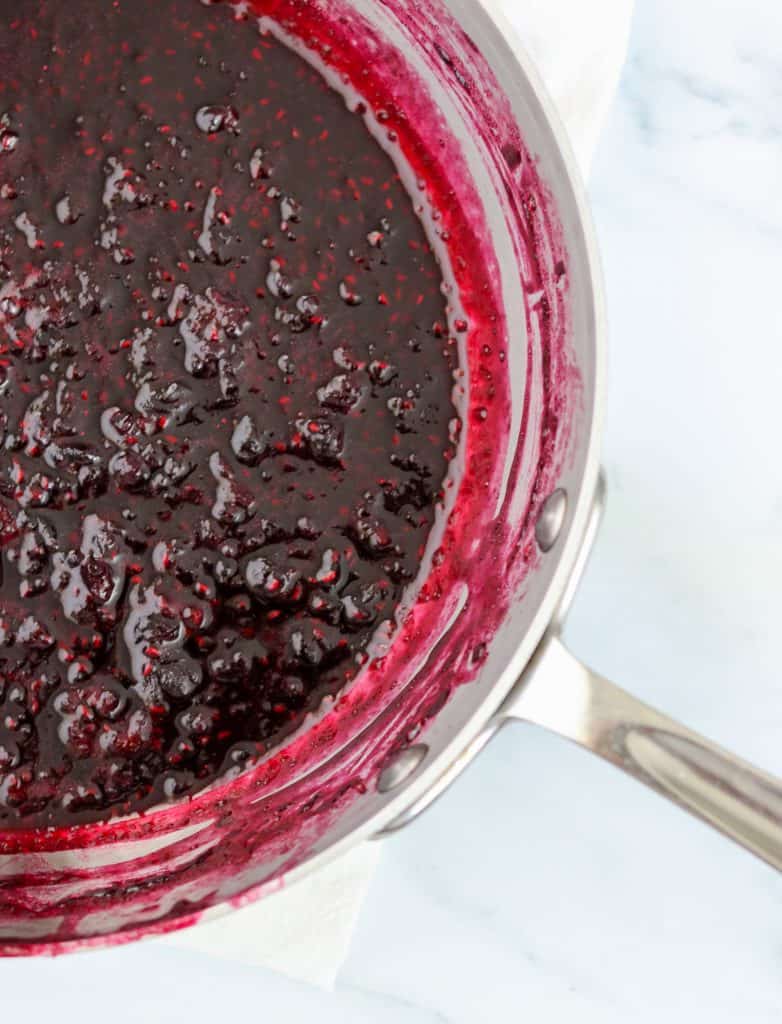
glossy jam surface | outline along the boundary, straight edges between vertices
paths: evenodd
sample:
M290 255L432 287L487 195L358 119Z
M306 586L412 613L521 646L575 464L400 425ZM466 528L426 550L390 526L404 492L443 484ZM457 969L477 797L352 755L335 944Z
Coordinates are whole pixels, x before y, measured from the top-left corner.
M456 426L451 391L457 353L448 338L441 272L394 166L356 113L303 60L228 7L189 0L0 0L0 826L78 823L138 809L198 790L276 744L365 665L372 637L389 627L404 590L418 571L455 443Z

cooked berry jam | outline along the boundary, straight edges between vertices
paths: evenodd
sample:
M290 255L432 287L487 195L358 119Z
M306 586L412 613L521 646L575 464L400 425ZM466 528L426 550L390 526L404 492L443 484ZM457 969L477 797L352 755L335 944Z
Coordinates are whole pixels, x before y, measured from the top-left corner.
M366 664L371 637L391 622L405 587L417 574L453 449L451 386L456 357L447 337L441 272L394 165L368 131L361 108L353 112L305 61L268 35L240 8L177 0L0 0L0 803L0 825L83 823L192 793L274 746Z

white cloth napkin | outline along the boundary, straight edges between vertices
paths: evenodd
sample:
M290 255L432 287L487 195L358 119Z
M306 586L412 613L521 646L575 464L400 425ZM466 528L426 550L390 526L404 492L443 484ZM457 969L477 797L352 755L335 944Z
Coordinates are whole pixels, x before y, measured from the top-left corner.
M253 966L262 966L327 989L333 987L337 973L347 955L356 921L380 855L380 844L368 842L317 875L224 918L161 941ZM616 87L626 53L633 4L631 0L482 0L504 26L512 25L535 60L569 133L585 177Z

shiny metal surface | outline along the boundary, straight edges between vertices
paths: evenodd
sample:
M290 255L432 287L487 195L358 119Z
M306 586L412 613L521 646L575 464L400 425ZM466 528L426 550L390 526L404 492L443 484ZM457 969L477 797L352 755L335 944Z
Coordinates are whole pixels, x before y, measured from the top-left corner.
M389 793L407 781L415 772L419 768L429 751L428 745L421 743L407 748L396 754L383 770L378 779L377 788L380 793Z
M410 825L435 803L459 777L468 766L494 737L503 723L502 719L493 719L443 772L435 782L392 821L381 829L374 838L381 838L395 833Z
M444 770L432 785L377 834L376 839L392 834L410 825L441 797L503 727L511 722L513 716L505 713L503 708L488 722L484 728L472 741ZM601 472L596 483L590 515L585 528L578 555L569 580L551 622L552 632L560 628L574 599L586 568L601 524L605 506L607 489L605 474Z
M782 783L636 699L578 661L554 635L542 644L520 685L503 707L502 717L513 718L540 725L576 743L613 764L698 817L777 869L782 871Z
M551 623L551 630L561 628L575 599L583 576L586 570L603 518L607 497L607 485L605 472L601 470L596 483L592 503L591 512L585 528L580 550L567 585Z
M566 519L568 500L566 490L559 488L551 494L544 504L536 525L536 538L538 546L542 552L547 553L553 548L559 538Z
M505 724L518 720L537 725L574 742L616 766L718 830L778 870L782 870L782 782L723 749L642 702L583 665L563 644L557 635L583 575L601 521L606 495L605 480L601 473L579 558L551 628L520 680L496 716L427 791L382 831L384 836L407 826L433 804ZM555 493L544 508L545 533L557 519L560 500ZM554 517L547 515L552 498L556 500Z

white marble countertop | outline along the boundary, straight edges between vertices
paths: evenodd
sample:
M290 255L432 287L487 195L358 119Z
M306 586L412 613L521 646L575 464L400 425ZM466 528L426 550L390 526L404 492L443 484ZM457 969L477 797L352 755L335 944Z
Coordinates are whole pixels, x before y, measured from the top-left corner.
M782 680L774 654L782 629L782 461L779 456L782 378L780 255L782 244L782 11L777 0L639 0L629 62L594 169L591 190L606 267L612 331L611 397L605 457L611 493L604 529L567 632L576 651L637 693L777 773L782 773ZM782 1013L782 882L771 871L612 769L540 732L520 727L506 731L450 793L415 827L388 843L335 995L326 995L263 972L162 945L144 946L56 961L0 964L3 1017L15 1020L126 1024L163 1021L266 1020L412 1024L538 1021L614 1023L657 1021L778 1022Z

